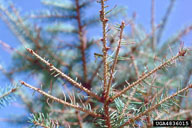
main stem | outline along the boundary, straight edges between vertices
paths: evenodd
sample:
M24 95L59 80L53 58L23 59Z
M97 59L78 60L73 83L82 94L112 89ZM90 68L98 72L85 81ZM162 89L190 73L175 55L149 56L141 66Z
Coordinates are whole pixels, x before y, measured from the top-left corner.
M106 44L107 43L106 38L106 25L108 20L105 16L105 5L104 0L101 0L101 8L100 15L100 19L102 23L103 29L103 37L102 41L103 43L103 47L102 52L103 50L103 55L104 71L104 86L103 99L105 100L104 105L105 116L103 117L105 117L105 121L108 128L111 128L110 120L109 111L109 101L108 103L106 98L107 88L107 69L108 71L107 66L107 49L108 51Z
M102 38L103 46L103 50L102 48L103 55L104 69L104 93L106 91L107 85L107 49L106 42L107 44L106 37L106 24L108 20L107 18L106 20L105 13L104 0L101 0L101 7L100 16L103 28L102 27L103 31L103 40Z

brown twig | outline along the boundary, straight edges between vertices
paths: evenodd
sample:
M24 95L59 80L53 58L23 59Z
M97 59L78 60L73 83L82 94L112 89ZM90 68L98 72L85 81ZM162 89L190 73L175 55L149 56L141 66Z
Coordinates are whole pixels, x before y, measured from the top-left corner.
M31 49L27 48L27 51L31 54L33 55L38 59L49 67L50 67L51 72L52 70L56 72L57 74L54 76L59 75L65 79L73 85L78 88L84 91L91 96L95 98L99 101L101 101L100 97L95 94L83 86L79 83L78 83L70 77L69 76L65 74L50 63L41 57Z
M53 96L49 94L38 88L34 87L29 84L28 84L23 81L19 82L23 85L25 85L27 87L31 88L31 89L36 91L52 100L67 106L70 107L74 108L74 109L82 111L91 115L94 117L101 117L101 115L96 113L92 111L87 110L79 106L72 104L60 99Z
M182 50L184 51L181 51L175 56L171 58L157 67L152 70L146 74L144 74L144 75L140 77L141 78L136 81L132 83L132 84L125 88L117 94L111 98L111 102L112 101L118 97L120 96L131 88L137 85L143 81L145 79L151 75L167 65L181 56L184 56L186 52L186 50Z
M140 114L139 115L134 117L130 119L119 128L123 128L125 126L130 124L131 123L132 123L143 116L155 109L160 105L167 101L168 100L178 95L178 94L183 92L189 89L190 88L192 88L192 84L189 85L185 88L175 93L170 96L165 98L162 100L157 104L151 107Z
M109 81L108 83L106 95L105 94L106 99L108 99L109 93L113 78L113 76L117 62L118 57L121 45L121 43L123 36L123 32L125 25L125 24L123 21L120 27L120 35L118 45L117 47L115 56L112 67L110 74Z

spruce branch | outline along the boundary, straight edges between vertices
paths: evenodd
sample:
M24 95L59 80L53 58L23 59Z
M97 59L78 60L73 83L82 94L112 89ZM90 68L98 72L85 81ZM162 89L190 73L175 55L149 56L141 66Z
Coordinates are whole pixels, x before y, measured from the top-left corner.
M89 95L95 98L99 101L101 101L99 96L98 96L83 86L79 83L78 83L70 77L69 76L65 74L54 66L52 66L54 65L50 63L44 59L36 53L31 49L27 48L27 50L29 53L33 55L38 59L49 67L50 67L50 70L52 70L56 72L57 73L56 75L58 74L59 75L65 79L73 85L78 88L84 91Z
M109 93L111 86L113 78L113 76L117 62L118 57L120 49L123 36L123 32L125 25L124 21L123 23L122 21L120 28L120 35L119 39L120 37L116 51L115 56L112 67L110 74L109 82L108 83L106 95L106 99L108 99Z
M182 56L184 56L187 50L180 50L182 51L178 51L180 52L175 56L169 59L160 65L149 72L141 76L140 79L139 79L131 84L127 87L125 88L117 94L110 99L110 101L115 101L113 100L120 96L127 91L133 87L137 85L143 81L145 79L154 73L166 66L170 63Z
M27 87L28 87L33 90L40 93L41 94L45 96L50 99L52 99L52 100L64 105L66 105L66 106L74 108L74 109L82 111L89 114L94 117L101 117L101 115L96 113L92 111L87 110L79 106L72 104L60 99L53 96L47 93L40 89L30 85L30 84L25 83L24 81L20 81L21 84Z
M131 123L132 123L138 119L139 119L143 116L155 109L162 104L172 98L178 95L178 94L183 92L189 89L190 88L192 88L192 84L189 85L185 88L181 90L180 90L177 92L168 97L167 97L162 100L157 104L153 106L141 113L139 115L129 119L126 123L125 123L119 128L123 128L125 126L130 124Z

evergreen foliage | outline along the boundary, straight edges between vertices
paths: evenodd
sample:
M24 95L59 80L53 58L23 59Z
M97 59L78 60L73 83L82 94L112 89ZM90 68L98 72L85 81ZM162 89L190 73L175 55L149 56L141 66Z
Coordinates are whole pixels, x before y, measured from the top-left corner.
M107 0L100 0L96 2L102 7L99 12L90 17L86 17L86 13L91 5L96 0L41 0L46 8L29 14L21 15L13 3L3 2L0 6L0 18L5 22L21 43L20 48L14 48L0 40L0 45L13 52L14 65L11 69L12 74L8 77L10 80L21 73L30 73L34 77L30 78L37 81L32 85L20 80L21 85L25 86L40 94L40 96L36 93L27 99L24 93L19 95L26 105L29 111L32 115L29 121L33 127L55 128L59 127L102 128L122 128L126 126L133 127L151 127L153 120L188 111L192 109L190 99L188 96L192 87L190 83L192 72L191 60L192 56L190 48L184 48L180 42L181 37L185 35L191 31L192 26L188 26L176 35L160 45L161 36L175 1L176 0L172 0L162 23L156 26L154 22L154 0L152 0L151 32L147 33L141 26L135 23L135 15L116 25L112 24L113 17L123 16L124 10L120 7L111 8L107 6ZM18 88L12 88L0 94L0 105L10 101L11 94ZM102 37L88 37L86 33L90 32L93 25L100 27L102 31ZM192 119L192 115L181 114L175 119ZM130 26L131 31L124 31ZM9 73L8 71L3 71L5 75ZM189 102L188 104L181 104L184 102Z

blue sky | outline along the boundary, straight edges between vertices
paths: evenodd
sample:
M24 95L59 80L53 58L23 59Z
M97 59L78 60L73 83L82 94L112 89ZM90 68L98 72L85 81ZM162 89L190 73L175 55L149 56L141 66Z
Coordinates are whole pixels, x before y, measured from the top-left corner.
M182 28L183 28L188 25L192 24L192 9L191 4L192 6L192 1L190 0L176 0L176 2L174 8L170 17L164 33L163 34L163 38L162 42L166 40L169 37L177 32ZM126 12L128 16L131 16L133 12L137 12L137 16L136 23L142 24L146 30L147 31L149 32L150 28L150 16L151 0L109 0L109 4L111 8L115 6L115 5L120 6L124 6L128 9L127 10ZM9 121L8 123L1 121L2 118L14 117L12 115L26 114L25 111L21 111L22 109L22 102L20 106L16 103L19 101L17 101L5 108L1 109L0 108L0 127L3 128L13 128L13 124L11 126ZM33 10L37 10L42 8L43 7L40 3L40 0L13 0L13 1L16 5L16 6L20 8L22 14L24 14ZM18 41L7 27L5 23L1 20L0 21L0 39L13 47L17 47L21 44ZM169 4L168 0L154 0L156 1L155 6L155 23L158 24L160 23L163 16ZM11 65L11 57L9 53L7 53L0 45L0 64L1 64L7 68ZM188 35L183 37L182 40L189 45L192 46L192 33L191 31ZM92 13L97 14L100 7L96 2L92 7L92 11L90 11L90 15L92 15ZM0 72L0 87L4 86L5 84L9 84L9 82L4 78ZM14 128L17 128L15 125ZM18 128L20 128L20 126L18 126Z

